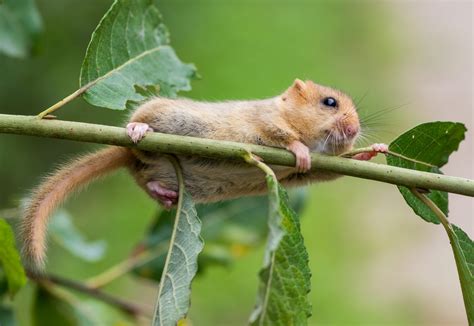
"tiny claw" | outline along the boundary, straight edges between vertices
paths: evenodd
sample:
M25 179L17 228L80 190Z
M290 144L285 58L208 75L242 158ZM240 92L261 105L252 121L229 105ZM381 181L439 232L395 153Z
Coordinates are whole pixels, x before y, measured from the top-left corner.
M145 123L136 122L132 122L126 125L126 127L128 136L129 136L134 143L138 143L145 135L148 131L153 131L153 130L149 125Z
M290 151L295 155L296 159L296 169L298 173L303 173L308 171L311 167L311 158L309 148L305 145L299 141L294 141L286 148Z

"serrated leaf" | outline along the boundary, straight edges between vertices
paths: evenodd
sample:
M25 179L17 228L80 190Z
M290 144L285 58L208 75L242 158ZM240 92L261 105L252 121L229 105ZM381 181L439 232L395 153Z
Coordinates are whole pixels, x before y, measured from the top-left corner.
M474 243L464 231L455 225L451 225L452 229L447 230L449 236L455 259L459 277L468 319L470 325L474 325Z
M168 33L154 0L116 0L101 21L92 35L81 70L80 85L87 89L83 95L84 99L93 105L112 109L125 110L128 101L138 102L146 98L141 94L135 91L135 86L140 85L146 87L153 85L158 85L162 96L172 97L182 90L190 90L190 80L195 74L195 69L193 65L181 63L170 45Z
M229 265L235 260L258 246L265 240L268 231L267 224L267 197L247 197L234 200L196 206L197 215L202 217L202 226L201 235L207 245L198 257L199 274L208 267L215 265ZM159 212L152 227L148 231L146 237L137 247L135 252L143 250L152 250L157 257L142 265L136 267L133 272L139 276L159 281L163 270L166 253L166 245L171 237L175 214L171 211L164 211ZM301 210L306 197L306 191L302 189L292 190L291 206L296 208L297 212Z
M451 153L457 150L460 143L463 140L466 129L464 125L460 123L448 122L432 122L422 124L406 132L393 141L389 146L389 150L419 162L410 161L403 158L391 155L387 155L387 162L389 165L422 171L436 173L441 173L440 168L447 163ZM409 206L413 209L415 213L427 221L438 225L439 221L435 214L405 187L399 186L398 188ZM427 195L444 213L447 217L448 213L448 194L442 191L432 190Z
M158 294L153 322L154 326L173 326L177 324L179 320L185 317L190 306L191 283L197 271L198 266L197 262L198 256L203 248L203 242L200 236L201 228L201 223L197 215L191 196L180 185L180 197L168 253L164 266Z
M87 261L94 262L99 260L104 256L106 249L106 244L104 240L90 242L86 241L83 236L72 223L71 215L64 210L59 210L54 216L50 225L49 228L51 232L51 237L64 248L74 255Z
M16 247L14 235L11 228L5 220L0 219L0 267L3 271L8 284L9 293L13 297L19 289L26 283L26 278L24 269L21 263L20 257Z
M31 54L37 41L42 28L41 18L37 9L35 2L32 0L5 0L0 3L0 51L10 56L15 57L24 58Z
M250 318L250 324L255 325L306 325L308 317L311 316L311 306L307 297L310 290L310 279L311 275L308 263L308 256L300 230L299 218L289 205L287 193L271 176L266 176L269 190L269 225L270 231L264 259L264 265L260 273L260 287L258 293L256 306Z

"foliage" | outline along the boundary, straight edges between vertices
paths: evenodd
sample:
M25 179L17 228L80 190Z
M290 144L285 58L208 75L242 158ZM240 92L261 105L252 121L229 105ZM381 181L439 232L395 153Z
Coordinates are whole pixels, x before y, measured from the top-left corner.
M128 101L139 101L145 98L135 90L135 86L147 87L159 84L161 96L175 96L178 91L190 89L190 80L195 74L195 68L191 65L182 63L177 57L169 42L169 33L164 25L160 14L153 0L116 0L102 19L92 36L81 70L80 85L86 89L83 98L93 105L120 110L125 110Z
M391 152L387 158L388 164L422 171L441 173L439 169L448 162L449 155L458 149L460 142L464 139L464 135L467 130L463 124L451 122L432 122L419 125L403 134L391 143L389 147ZM450 240L458 271L467 314L470 324L474 323L474 280L472 271L474 246L472 241L463 230L447 221L448 208L448 194L444 192L428 190L428 194L421 194L419 189L409 189L398 186L400 191L407 203L414 211L418 215L428 222L437 223L442 223ZM431 208L430 204L437 205Z
M398 156L388 155L387 162L390 165L422 171L437 173L442 173L439 169L447 163L450 154L458 149L459 143L463 140L466 129L464 125L460 123L448 122L432 122L422 124L406 132L390 143L389 149L392 151L414 160L408 160ZM439 220L433 212L417 198L405 187L399 186L398 188L408 204L414 211L418 215L427 221L438 224ZM427 196L448 216L448 193L435 190L431 190Z
M474 324L474 243L463 230L455 225L451 225L452 227L446 229L453 251L459 276L468 319L470 325Z
M251 325L307 325L307 319L311 314L311 306L308 300L307 296L311 289L310 282L311 275L308 264L308 256L300 229L299 219L295 212L291 209L286 191L282 188L272 175L266 176L269 193L269 215L268 220L270 232L265 252L264 265L260 273L260 286L257 298L257 303L250 319Z
M201 231L201 222L199 219L191 197L184 188L183 176L178 163L173 159L176 171L179 181L179 198L173 230L169 245L168 253L164 265L158 293L158 298L156 304L153 325L160 326L168 326L176 325L180 319L185 318L190 305L191 283L197 271L198 266L197 262L197 258L202 249L204 244L200 235Z
M12 57L25 58L33 52L37 42L40 33L42 29L42 23L41 18L35 4L34 0L5 0L0 3L0 51Z
M258 248L267 235L267 216L266 212L267 202L266 197L248 197L235 200L197 206L197 215L202 217L202 225L201 235L206 245L198 258L198 273L202 273L209 267L216 265L228 265L249 251ZM162 209L158 214L143 241L139 243L133 253L134 256L144 251L148 251L153 253L154 258L147 262L136 266L133 271L136 275L154 280L160 280L166 256L166 249L172 233L175 212ZM296 212L300 212L307 196L303 188L291 192L290 203Z
M106 249L106 245L105 241L101 240L93 242L87 242L79 231L75 227L72 223L70 214L64 210L59 210L53 217L50 226L50 232L51 236L55 241L74 255L80 258L91 262L100 260L104 256Z
M6 306L0 305L0 325L5 326L11 326L15 325L15 323L13 311L11 308Z
M135 254L147 251L155 255L152 260L144 264L125 263L111 280L132 270L134 274L160 282L154 318L154 325L175 325L186 316L190 304L191 284L195 274L212 264L226 264L247 250L256 247L264 236L268 236L256 305L250 319L251 325L304 325L311 314L311 305L307 297L311 288L308 256L300 229L299 218L291 206L285 189L280 186L266 166L268 190L268 229L264 223L264 198L253 198L196 208L181 179L179 202L175 217L171 212L161 212L147 236L137 247ZM168 32L153 0L116 0L104 16L93 33L81 68L80 87L70 98L81 95L92 105L119 110L130 108L153 96L160 95L174 97L178 92L190 90L190 81L196 74L194 66L181 62L170 45ZM434 122L420 125L402 135L390 144L389 165L421 171L441 173L440 168L447 163L449 155L458 148L466 130L463 124L448 122ZM81 325L126 323L124 315L109 307L59 291L53 284L39 284L33 303L33 322L38 325L67 324ZM10 55L24 57L29 53L41 28L39 17L32 0L5 0L0 6L0 50ZM473 269L474 263L473 242L461 229L448 223L446 230L451 241L465 300L469 321L473 323L474 291ZM0 295L8 290L12 296L27 281L16 250L12 231L6 222L0 218ZM103 242L87 242L73 226L66 212L60 211L52 223L53 238L74 255L88 261L97 261L104 255L105 249ZM448 198L445 192L398 187L404 198L417 214L428 222L439 223L440 218L434 210L411 191L428 191L427 198L436 204L444 214L448 214ZM0 324L12 324L13 315L9 306L0 305ZM88 293L96 296L100 289L90 288ZM208 243L201 254L203 245L202 236ZM203 217L203 230L198 215Z
M26 283L26 278L24 270L20 260L20 257L16 248L14 235L9 225L4 219L0 219L0 266L8 285L8 289L10 296L14 296L19 289Z
M127 318L115 310L104 304L96 301L88 300L83 300L79 301L71 297L48 288L39 287L36 291L32 309L32 320L34 324L38 326L57 325L75 325L79 326L100 325L121 325L125 326L132 325Z

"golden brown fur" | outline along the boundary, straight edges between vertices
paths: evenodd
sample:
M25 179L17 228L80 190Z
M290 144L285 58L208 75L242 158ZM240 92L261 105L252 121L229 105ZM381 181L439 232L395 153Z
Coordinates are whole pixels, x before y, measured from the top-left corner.
M313 151L334 155L351 149L357 132L349 137L346 133L348 126L357 131L360 126L354 104L348 96L336 90L307 81L297 81L280 96L263 100L216 102L200 102L184 99L155 98L138 108L131 117L131 122L147 123L154 131L173 134L257 144L285 148L295 142L300 142ZM24 242L24 257L34 265L41 266L44 260L47 219L53 211L72 192L94 179L123 166L127 166L139 185L147 191L147 182L156 181L163 187L177 192L178 186L174 170L166 158L160 154L114 147L110 147L78 159L49 177L35 190L25 211L22 231ZM186 188L196 202L209 202L263 193L267 190L261 170L244 163L187 156L178 156L183 169ZM315 170L300 174L292 167L272 166L280 182L287 186L305 185L311 182L335 179L337 175ZM338 107L333 109L322 104L326 97L332 97L338 100Z
M226 140L285 148L293 141L301 141L313 151L336 155L352 148L354 137L346 137L341 129L349 124L359 128L359 120L353 101L342 92L307 81L296 80L294 84L280 96L268 99L248 101L200 102L184 99L176 99L156 98L139 107L132 115L130 121L147 123L154 131L160 132L222 140ZM240 163L194 157L179 156L184 172L186 188L196 202L211 202L249 195L262 194L267 190L261 171L244 163ZM138 161L131 171L140 186L147 192L146 183L151 180L159 181L160 186L176 191L178 187L173 168L166 158L158 153L149 153L134 151ZM311 182L335 179L337 175L313 171L302 174L298 173L291 167L273 166L280 182L287 186L305 185ZM328 96L338 99L339 106L337 110L325 108L320 102Z
M33 266L40 267L44 264L46 228L48 218L62 201L63 202L72 192L85 185L94 179L102 176L120 167L130 164L133 158L128 149L117 147L109 147L95 153L76 159L72 164L64 166L50 176L46 178L42 184L33 192L24 212L24 217L22 222L21 233L24 242L23 249L23 256L27 262Z

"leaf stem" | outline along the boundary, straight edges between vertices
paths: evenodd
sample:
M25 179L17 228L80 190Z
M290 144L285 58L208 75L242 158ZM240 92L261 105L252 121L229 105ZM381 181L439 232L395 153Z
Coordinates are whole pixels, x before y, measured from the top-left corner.
M459 244L459 240L452 226L445 215L433 201L424 194L413 188L412 187L411 192L427 206L432 210L439 219L447 234L452 248L457 269L462 291L465 308L469 325L474 325L474 311L473 307L474 301L474 293L472 290L472 276L466 265L465 258L460 258L463 254Z
M295 166L295 158L293 154L283 149L225 141L158 133L150 133L136 145L130 140L123 128L93 124L55 120L38 119L34 116L23 116L0 114L0 133L28 135L114 145L137 148L145 151L169 153L179 155L193 155L218 159L228 159L241 160L245 153L250 152L259 157L267 164L290 166ZM312 153L312 166L316 169L403 186L410 188L420 188L444 191L474 197L474 180L396 167L333 156Z
M37 115L38 118L42 119L49 114L53 113L54 112L66 104L70 102L84 93L88 88L92 86L93 85L87 84L61 100L48 108Z
M409 190L420 200L427 206L432 210L432 211L438 218L445 229L448 233L448 236L450 231L453 232L452 228L446 216L436 204L429 198L424 194L420 193L417 189L413 188Z
M244 160L248 163L257 167L263 171L266 175L271 177L276 181L278 180L277 179L275 174L273 170L268 166L262 162L260 158L250 152L248 152L243 155Z
M160 320L159 324L156 320L157 316L161 316L163 314L159 314L160 304L160 300L165 282L164 281L167 272L169 268L169 264L171 259L172 250L172 246L176 239L179 222L179 217L181 216L181 212L183 203L184 189L185 189L184 180L182 172L181 167L176 157L172 155L167 155L167 157L170 162L174 167L178 182L178 201L173 229L169 244L169 247L164 266L161 278L159 285L158 293L155 306L152 325L163 325Z
M28 277L32 280L39 283L53 284L78 291L88 295L106 303L116 307L126 313L135 316L142 315L146 316L151 317L150 313L141 307L133 303L122 300L100 290L89 287L85 284L58 276L54 275L42 275L35 273L31 271L27 271Z

